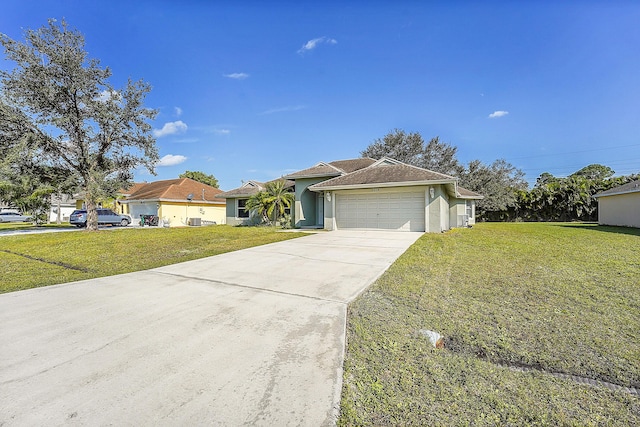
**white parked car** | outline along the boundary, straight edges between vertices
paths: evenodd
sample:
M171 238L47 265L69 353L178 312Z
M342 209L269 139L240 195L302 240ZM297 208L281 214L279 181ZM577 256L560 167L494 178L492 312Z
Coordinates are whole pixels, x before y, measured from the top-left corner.
M0 212L0 223L7 222L28 222L32 220L33 219L29 216L22 215L15 211L2 211L4 212Z

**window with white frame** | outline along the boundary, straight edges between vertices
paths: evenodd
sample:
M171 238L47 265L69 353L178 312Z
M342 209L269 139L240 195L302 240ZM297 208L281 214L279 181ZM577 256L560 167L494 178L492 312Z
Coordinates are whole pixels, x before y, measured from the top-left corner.
M467 200L465 201L466 207L466 214L469 219L472 219L473 217L473 201L469 200Z

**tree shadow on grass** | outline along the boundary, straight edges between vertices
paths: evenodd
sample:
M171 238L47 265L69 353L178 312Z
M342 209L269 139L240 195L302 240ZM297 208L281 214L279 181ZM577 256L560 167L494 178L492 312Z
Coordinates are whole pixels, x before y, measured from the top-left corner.
M640 236L640 228L627 227L619 226L609 226L599 225L595 223L576 223L574 224L558 224L557 226L569 228L578 229L586 231L592 231L612 233Z

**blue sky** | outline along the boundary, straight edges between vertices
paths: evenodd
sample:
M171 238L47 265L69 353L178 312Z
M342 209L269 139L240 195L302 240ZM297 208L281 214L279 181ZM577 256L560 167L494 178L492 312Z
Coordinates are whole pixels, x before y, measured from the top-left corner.
M326 161L357 157L371 142L396 128L419 133L427 140L436 135L458 148L458 157L464 164L477 158L488 164L501 157L524 171L531 185L543 171L563 177L593 162L608 165L619 174L640 173L640 2L624 1L424 2L414 1L292 2L142 1L2 0L0 32L23 41L23 29L45 26L48 18L64 19L85 35L87 52L113 71L112 83L119 88L128 78L145 80L154 87L145 104L160 111L153 124L161 158L156 177L140 171L136 175L136 181L174 178L186 170L198 170L218 177L222 189L236 188L244 179L267 180ZM7 69L14 65L1 58L0 67Z

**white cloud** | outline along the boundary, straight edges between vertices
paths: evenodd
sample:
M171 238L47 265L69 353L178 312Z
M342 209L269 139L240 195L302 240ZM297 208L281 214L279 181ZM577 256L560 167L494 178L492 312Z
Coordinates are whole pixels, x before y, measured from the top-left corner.
M306 108L307 107L303 105L300 105L296 106L290 106L278 108L276 108L264 111L265 112L260 113L260 115L266 115L276 113L292 111L296 111L301 110Z
M161 130L155 129L153 131L154 136L157 138L173 134L183 133L187 131L187 126L184 122L180 121L171 122L165 123Z
M245 79L249 77L249 74L245 73L233 73L229 74L225 74L222 76L229 78L238 80L242 80Z
M505 116L509 114L509 113L510 112L506 111L499 110L492 113L487 117L492 118L497 118Z
M187 157L186 157L182 155L175 155L169 154L162 157L157 165L159 167L168 166L172 166L180 164L187 160Z
M220 135L228 135L232 132L228 129L214 129L214 131L213 132Z
M333 45L337 44L337 40L323 36L323 37L316 38L308 41L297 51L299 54L303 54L308 51L315 49L319 45L323 43Z
M174 107L175 109L175 113L176 117L180 117L182 115L183 111L180 107Z

